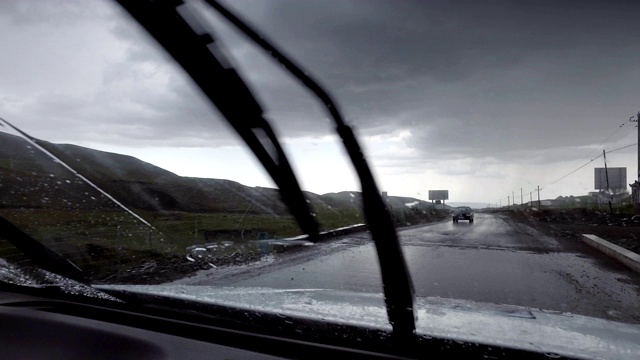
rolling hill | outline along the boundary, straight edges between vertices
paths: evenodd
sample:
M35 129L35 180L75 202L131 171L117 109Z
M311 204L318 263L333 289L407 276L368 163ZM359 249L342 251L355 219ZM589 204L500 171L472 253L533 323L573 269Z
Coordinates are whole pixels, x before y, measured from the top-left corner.
M233 181L222 179L183 177L131 156L101 151L74 145L58 144L37 140L37 144L124 205L133 209L155 212L160 211L174 211L196 213L241 213L282 215L287 213L287 209L280 199L279 190L260 187L249 187ZM85 208L111 206L105 195L83 182L81 178L20 137L0 132L0 185L4 189L0 194L0 206L14 208ZM360 192L341 192L321 195L305 191L305 195L317 214L344 211L360 213L362 201ZM387 196L386 200L391 208L399 209L411 207L430 208L432 204L415 198ZM86 200L93 198L94 202Z

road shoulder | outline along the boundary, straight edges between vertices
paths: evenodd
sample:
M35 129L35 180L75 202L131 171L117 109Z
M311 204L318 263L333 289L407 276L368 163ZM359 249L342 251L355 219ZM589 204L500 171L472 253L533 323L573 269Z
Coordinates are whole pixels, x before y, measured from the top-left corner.
M610 257L622 263L636 272L640 273L640 255L623 248L591 234L582 234L581 237L582 241L591 246L599 250Z

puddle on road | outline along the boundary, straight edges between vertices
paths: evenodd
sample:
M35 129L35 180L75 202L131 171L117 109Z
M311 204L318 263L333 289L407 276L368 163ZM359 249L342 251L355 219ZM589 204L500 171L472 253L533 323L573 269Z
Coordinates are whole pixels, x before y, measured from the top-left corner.
M282 289L305 289L309 288L318 289L348 290L350 291L378 293L382 291L380 272L375 248L371 245L363 246L347 249L314 259L299 265L292 266L256 277L230 284L235 287L268 287Z

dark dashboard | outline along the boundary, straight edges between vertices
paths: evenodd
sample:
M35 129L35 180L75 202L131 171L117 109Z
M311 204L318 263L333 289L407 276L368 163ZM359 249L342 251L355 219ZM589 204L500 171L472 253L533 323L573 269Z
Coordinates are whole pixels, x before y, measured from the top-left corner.
M22 289L19 294L14 287L0 292L0 352L2 358L19 359L154 359L309 358L347 357L352 358L520 358L549 358L547 354L451 340L447 339L416 336L412 344L396 343L390 333L381 330L305 319L300 319L206 304L192 303L190 311L174 310L180 305L178 300L164 299L153 304L142 304L151 300L138 297L134 300L123 293L113 293L126 302L99 300L86 302L69 295L50 297L51 289ZM48 296L38 296L45 291Z

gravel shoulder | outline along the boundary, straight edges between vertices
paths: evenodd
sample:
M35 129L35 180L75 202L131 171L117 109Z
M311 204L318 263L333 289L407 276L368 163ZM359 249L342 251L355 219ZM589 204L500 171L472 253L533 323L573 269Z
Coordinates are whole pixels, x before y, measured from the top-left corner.
M625 214L612 214L585 209L549 209L540 211L515 211L505 212L513 219L536 229L551 237L563 239L574 239L579 242L581 234L592 234L635 253L640 254L640 216Z

